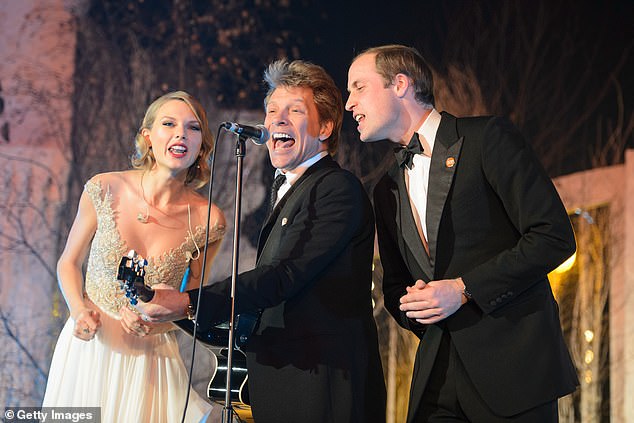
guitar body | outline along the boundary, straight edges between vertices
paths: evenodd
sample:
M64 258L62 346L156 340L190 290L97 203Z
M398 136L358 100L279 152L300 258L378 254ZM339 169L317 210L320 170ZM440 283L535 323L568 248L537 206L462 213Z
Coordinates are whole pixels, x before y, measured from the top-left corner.
M255 330L259 321L260 313L245 312L236 316L236 321L234 335L234 345L237 350L247 343L250 336ZM229 343L229 321L204 330L197 329L196 334L197 339L209 347L223 348L227 348ZM194 329L194 321L185 319L173 322L175 324L190 335L193 335Z
M231 404L241 418L249 421L251 416L248 386L248 377L245 354L239 348L244 346L255 329L259 319L259 313L242 313L236 316L236 325L234 333L234 346L232 359L230 397ZM229 322L226 322L203 331L196 331L196 339L202 342L212 353L215 363L215 369L208 385L208 398L213 401L224 405L226 397L226 380L228 369ZM172 322L191 336L194 331L194 322L186 319Z
M239 350L234 350L232 359L231 378L230 401L233 406L243 408L250 405L249 393L247 384L248 378L246 362L246 356ZM225 348L214 354L215 360L215 371L208 385L208 398L214 401L225 405L226 393L226 380L228 369L228 349Z

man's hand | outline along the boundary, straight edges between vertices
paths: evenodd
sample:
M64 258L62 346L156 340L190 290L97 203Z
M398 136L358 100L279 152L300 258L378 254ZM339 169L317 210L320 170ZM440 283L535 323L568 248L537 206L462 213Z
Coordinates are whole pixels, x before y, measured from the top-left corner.
M150 322L155 323L173 321L182 319L187 316L187 308L189 304L189 295L184 292L182 293L166 285L160 284L153 287L155 294L151 301L148 303L139 302L136 308L142 315L144 320Z
M120 322L123 330L129 334L140 337L162 333L172 330L174 326L171 322L159 323L153 323L149 322L136 312L126 307L122 307L120 311L121 320Z
M431 324L436 323L448 317L457 311L466 300L463 294L464 284L461 278L456 279L452 279L432 281L425 284L422 280L418 280L413 286L407 288L407 293L400 300L400 310L405 311L408 318L415 319L418 323L425 324Z
M120 321L121 325L125 332L129 333L129 334L141 337L145 336L149 334L151 330L150 323L143 321L139 315L133 311L125 307L121 307L120 312L121 319Z

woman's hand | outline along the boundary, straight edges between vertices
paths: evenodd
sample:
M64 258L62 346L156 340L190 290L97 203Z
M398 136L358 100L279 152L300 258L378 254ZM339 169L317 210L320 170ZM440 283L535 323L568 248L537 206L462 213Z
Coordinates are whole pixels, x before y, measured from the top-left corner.
M73 331L74 336L85 341L88 341L92 339L101 325L100 316L99 312L93 309L87 308L83 308L74 318L75 323L74 332Z

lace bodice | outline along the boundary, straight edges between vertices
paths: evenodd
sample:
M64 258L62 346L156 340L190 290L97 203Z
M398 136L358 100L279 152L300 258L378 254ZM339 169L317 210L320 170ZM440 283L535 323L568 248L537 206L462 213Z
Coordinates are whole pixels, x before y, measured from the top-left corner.
M85 286L86 292L91 301L112 317L119 318L119 311L121 307L129 304L116 278L118 267L122 256L126 255L130 249L122 239L116 225L115 212L112 207L112 195L108 189L104 194L100 184L89 180L84 187L94 206L97 216L97 228L91 246L88 261ZM186 257L186 251L193 252L197 249L188 234L180 246L167 251L156 257L147 257L148 263L146 267L145 283L150 286L160 283L165 283L179 290L183 276L188 265ZM216 225L210 230L209 244L222 238L225 230L223 226ZM205 227L198 225L193 232L196 243L200 246L204 245Z

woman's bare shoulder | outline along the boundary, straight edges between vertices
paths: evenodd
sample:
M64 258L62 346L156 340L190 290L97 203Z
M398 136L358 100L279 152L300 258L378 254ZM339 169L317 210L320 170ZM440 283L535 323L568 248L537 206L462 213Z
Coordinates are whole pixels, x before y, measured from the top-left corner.
M193 191L191 204L196 210L198 215L201 216L201 221L204 221L204 216L206 216L209 208L209 203L207 197L202 195L197 192ZM226 220L223 212L216 204L212 203L211 206L210 218L210 222L213 226L217 226L222 227L226 226Z
M136 170L127 170L123 171L117 171L101 173L95 175L88 181L100 185L102 189L107 188L111 191L118 192L125 188L135 185L135 181L139 178L140 171Z

